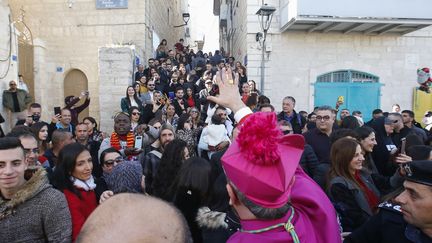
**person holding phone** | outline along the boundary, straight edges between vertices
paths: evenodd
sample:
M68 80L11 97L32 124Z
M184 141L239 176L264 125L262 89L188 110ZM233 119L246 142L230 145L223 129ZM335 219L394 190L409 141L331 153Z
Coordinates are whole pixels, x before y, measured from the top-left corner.
M63 108L69 109L71 113L71 122L75 127L78 123L78 115L89 106L90 102L89 91L87 90L83 90L85 91L82 91L79 97L72 96L67 96L64 101L65 101L65 107ZM84 103L78 106L77 105L78 102L84 98L86 98L85 99Z
M52 135L55 130L60 130L70 132L71 134L75 134L75 126L72 122L72 113L69 109L65 108L61 109L60 113L52 117L51 123L50 123L48 132L49 140L51 140Z
M128 157L130 160L134 156L139 155L144 150L135 148L135 138L134 134L131 130L131 121L129 116L127 113L119 112L114 118L114 131L110 137L104 139L101 144L99 149L98 156L99 159L101 154L105 149L111 147L115 149L120 152L122 156Z

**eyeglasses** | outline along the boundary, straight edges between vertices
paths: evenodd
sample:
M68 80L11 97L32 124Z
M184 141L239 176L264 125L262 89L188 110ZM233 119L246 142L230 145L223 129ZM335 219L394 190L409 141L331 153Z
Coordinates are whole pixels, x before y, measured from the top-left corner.
M147 86L155 86L155 84L147 84Z
M24 148L24 151L26 155L30 154L32 152L36 154L37 153L39 153L39 149L38 148L28 149Z
M140 112L132 112L132 115L140 115Z
M117 157L116 159L112 160L106 160L104 164L107 166L112 166L115 164L113 163L117 163L117 164L122 162L125 160L121 157Z
M325 121L329 121L330 120L330 116L326 115L327 116L316 116L316 120L322 121L321 120Z

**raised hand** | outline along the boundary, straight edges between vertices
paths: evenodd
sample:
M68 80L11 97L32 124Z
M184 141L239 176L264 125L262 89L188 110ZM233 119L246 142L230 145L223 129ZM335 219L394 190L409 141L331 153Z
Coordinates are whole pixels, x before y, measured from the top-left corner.
M234 77L232 71L230 67L226 68L224 67L216 73L215 82L219 88L219 96L208 96L207 99L220 105L231 109L234 113L245 106L241 99L238 88L238 75L234 74Z

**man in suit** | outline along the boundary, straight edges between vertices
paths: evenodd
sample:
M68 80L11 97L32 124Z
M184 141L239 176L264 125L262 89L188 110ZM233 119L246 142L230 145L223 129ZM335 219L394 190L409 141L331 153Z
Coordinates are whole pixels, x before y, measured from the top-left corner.
M142 101L143 106L150 104L153 104L153 96L155 89L155 81L153 80L149 80L147 83L147 87L148 91L144 93L140 96L140 100Z

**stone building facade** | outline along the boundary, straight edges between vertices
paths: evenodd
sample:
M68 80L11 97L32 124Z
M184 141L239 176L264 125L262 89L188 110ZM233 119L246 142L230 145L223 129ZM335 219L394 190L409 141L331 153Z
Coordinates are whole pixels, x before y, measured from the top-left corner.
M265 54L265 88L264 93L271 98L273 104L280 110L282 98L288 95L294 96L297 100L296 110L302 110L311 111L314 107L316 91L314 85L320 75L338 70L358 70L378 76L382 86L380 90L380 105L383 110L390 110L393 103L399 103L403 109L413 109L413 89L417 86L416 79L416 68L432 67L432 28L427 26L431 24L430 17L418 22L415 17L411 16L399 23L394 24L386 22L386 18L379 18L372 20L382 25L360 31L354 28L362 28L362 23L349 23L352 29L339 29L344 27L344 23L340 23L319 22L313 25L307 25L307 21L294 23L286 17L293 12L301 10L301 4L314 1L285 1L267 0L268 5L276 7L271 25L267 37L267 48ZM256 34L262 31L256 14L264 1L228 0L214 0L214 13L220 16L221 23L227 19L225 27L221 24L220 31L221 45L231 52L237 60L247 60L248 78L260 83L261 57L261 47L256 38ZM415 6L409 6L408 2L398 1L392 5L392 11L408 8L406 12L415 14ZM403 28L417 28L412 30L401 33L391 32ZM424 11L417 11L418 17L422 18ZM342 9L341 12L349 12L353 9ZM317 7L311 4L311 8L314 12ZM333 4L339 0L331 0ZM292 6L296 2L300 6ZM365 11L372 10L365 7ZM422 23L415 27L415 23Z
M54 106L63 106L65 95L79 95L81 90L89 90L91 98L91 104L87 113L99 120L101 108L100 101L107 100L101 96L110 97L112 90L107 89L100 93L100 87L104 83L99 74L99 49L107 47L128 47L141 62L146 64L148 58L153 56L154 46L153 40L156 35L167 40L170 45L174 45L180 37L184 37L184 28L173 28L173 26L183 22L181 13L187 11L187 0L127 0L127 8L111 9L96 9L96 0L43 1L21 0L1 0L0 11L11 12L13 19L17 19L24 9L25 22L32 35L32 50L20 52L28 56L19 59L27 58L32 60L33 65L25 67L29 73L27 81L33 88L34 100L44 107L42 119L49 121L52 115ZM120 97L124 96L127 85L131 84L133 78L131 74L127 79L123 75L117 82L123 91ZM120 98L111 96L110 110L104 112L111 113L120 110ZM16 77L18 72L17 68L10 72L11 76L0 80L3 88L8 81L12 77ZM0 30L4 32L7 28L7 18L2 14L0 18ZM133 73L135 60L129 60L130 73ZM0 43L0 52L8 49L6 45ZM4 34L0 36L1 43L7 43ZM18 71L23 72L24 67Z

